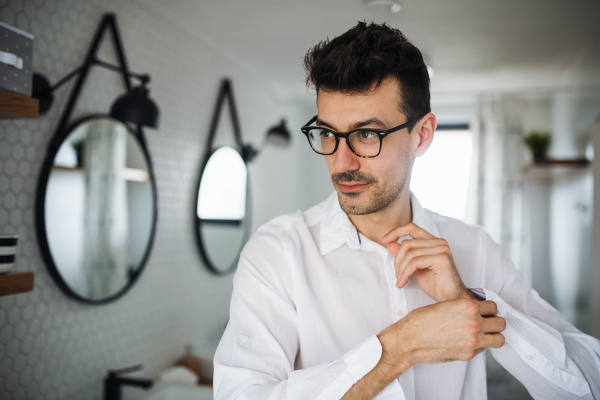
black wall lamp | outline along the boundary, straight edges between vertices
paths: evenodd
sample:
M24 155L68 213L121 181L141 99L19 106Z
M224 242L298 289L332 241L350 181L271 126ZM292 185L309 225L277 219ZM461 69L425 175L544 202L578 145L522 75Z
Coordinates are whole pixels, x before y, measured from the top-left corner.
M33 75L33 97L39 99L39 111L42 115L46 113L52 105L54 98L53 92L76 76L78 78L69 98L63 118L59 125L59 129L68 122L64 117L68 119L79 95L91 67L97 65L112 70L121 74L127 91L112 104L110 111L110 116L121 121L154 128L158 128L160 115L158 107L148 96L149 91L147 85L150 80L150 76L146 74L139 74L129 71L114 14L105 14L95 34L83 64L57 82L55 85L51 86L48 80L42 75L37 73ZM113 65L98 59L96 54L104 32L107 28L110 32L120 65ZM131 88L130 78L134 78L140 81L140 86Z
M279 147L286 147L290 145L291 139L291 135L287 127L285 119L282 119L279 124L273 126L268 129L264 140L256 149L250 145L243 145L243 156L246 161L251 161L269 144Z

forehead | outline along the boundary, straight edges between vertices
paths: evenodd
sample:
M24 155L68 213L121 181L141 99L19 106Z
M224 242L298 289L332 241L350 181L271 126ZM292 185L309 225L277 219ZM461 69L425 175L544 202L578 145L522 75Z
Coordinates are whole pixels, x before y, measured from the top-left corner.
M380 85L362 93L346 93L338 91L325 90L321 89L318 94L317 99L318 112L319 120L326 121L339 129L346 129L346 127L356 121L372 118L377 118L383 121L391 123L396 120L402 115L399 110L400 92L400 88L396 79L385 79Z

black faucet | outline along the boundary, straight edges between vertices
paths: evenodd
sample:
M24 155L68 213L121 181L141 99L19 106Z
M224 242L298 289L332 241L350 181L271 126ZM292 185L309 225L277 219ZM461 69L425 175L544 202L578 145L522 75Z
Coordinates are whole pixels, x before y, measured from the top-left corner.
M141 370L143 366L138 365L118 370L109 370L104 379L104 400L121 400L121 385L127 385L141 387L141 388L148 389L153 386L154 382L152 380L140 378L134 378L120 377L120 375Z

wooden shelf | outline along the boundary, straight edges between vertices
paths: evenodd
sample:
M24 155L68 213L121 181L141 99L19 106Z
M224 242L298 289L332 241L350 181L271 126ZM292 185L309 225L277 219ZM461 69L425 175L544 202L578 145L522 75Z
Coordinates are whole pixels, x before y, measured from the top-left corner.
M34 276L33 272L11 272L4 274L0 274L0 296L10 295L15 294L29 292L33 291L34 283Z
M587 171L591 162L584 158L577 158L573 159L547 159L534 161L533 163L524 167L523 174L525 181L531 182L546 183L573 178L579 176Z
M570 167L586 167L590 164L590 160L589 160L584 157L580 158L568 159L554 159L550 158L539 160L534 160L533 166L540 167L553 167L557 166Z
M38 101L37 99L20 94L0 89L0 119L13 119L36 118L39 116L38 109Z

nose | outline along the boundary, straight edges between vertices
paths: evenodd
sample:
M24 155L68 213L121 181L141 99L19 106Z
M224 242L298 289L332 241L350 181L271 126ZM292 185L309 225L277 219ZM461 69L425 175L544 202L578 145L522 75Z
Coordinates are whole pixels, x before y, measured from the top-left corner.
M346 139L340 138L337 150L333 155L335 158L333 163L335 170L339 173L347 171L358 170L360 166L359 157L354 154L348 146Z

